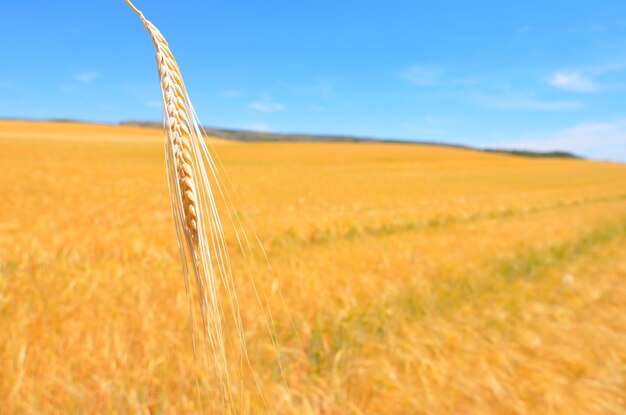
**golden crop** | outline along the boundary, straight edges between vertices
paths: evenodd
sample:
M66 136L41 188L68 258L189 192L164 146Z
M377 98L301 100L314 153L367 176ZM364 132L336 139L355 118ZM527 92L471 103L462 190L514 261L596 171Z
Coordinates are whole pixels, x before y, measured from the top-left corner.
M240 215L252 223L267 252L273 271L261 265L254 278L266 289L275 319L289 390L282 385L276 368L263 358L272 348L254 311L254 293L244 290L239 294L243 318L270 414L624 414L626 408L626 164L561 159L531 159L423 145L345 143L237 143L213 141L236 190ZM187 414L199 409L184 288L166 184L161 130L90 124L0 121L0 414L102 413ZM233 256L235 270L241 270L241 257Z

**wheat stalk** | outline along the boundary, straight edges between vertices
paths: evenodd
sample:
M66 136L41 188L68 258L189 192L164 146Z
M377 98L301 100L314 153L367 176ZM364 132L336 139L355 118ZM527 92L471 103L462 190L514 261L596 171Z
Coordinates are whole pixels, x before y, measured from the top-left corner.
M166 41L160 32L130 1L125 1L137 13L152 39L156 50L156 60L162 95L163 119L167 171L172 207L180 250L188 299L190 303L191 328L195 327L196 321L191 291L191 275L195 281L195 291L198 295L203 325L205 359L213 369L220 386L224 405L231 413L234 406L231 385L231 370L228 363L223 322L225 315L219 292L220 285L227 295L230 306L230 318L234 324L238 339L240 363L239 371L244 361L249 365L240 313L221 222L212 188L212 184L224 200L224 196L216 166L206 146L200 125L188 95L179 69ZM192 343L196 356L196 343L192 328ZM207 174L207 166L211 175Z

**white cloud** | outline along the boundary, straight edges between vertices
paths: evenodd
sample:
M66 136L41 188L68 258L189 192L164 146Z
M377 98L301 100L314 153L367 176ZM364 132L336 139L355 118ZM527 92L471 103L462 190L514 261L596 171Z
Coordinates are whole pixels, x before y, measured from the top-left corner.
M92 71L87 71L79 73L75 76L76 81L83 83L88 83L92 81L100 75L96 72Z
M484 79L482 77L470 76L443 76L442 69L439 67L427 65L414 65L399 74L401 77L413 85L420 87L462 87L475 86L484 83Z
M432 114L426 114L426 115L405 123L403 125L405 131L413 136L417 136L422 139L431 136L438 136L445 135L449 132L444 127L449 123L445 120Z
M260 112L267 112L265 113L278 112L282 111L287 107L283 104L278 102L273 101L272 97L268 95L263 97L259 100L250 103L249 107L254 110Z
M76 86L73 84L68 84L67 83L59 85L59 90L62 92L67 93L71 93L75 91L76 90Z
M616 61L605 64L557 71L550 76L547 80L548 84L554 87L569 91L587 93L603 91L608 89L612 89L617 86L621 87L621 85L611 84L607 84L605 78L605 82L598 82L596 78L609 75L610 73L623 71L626 67L626 61Z
M439 82L439 71L434 68L428 66L420 65L414 65L409 68L401 73L400 76L409 82L414 85L422 87L428 87L437 85Z
M254 131L263 132L267 132L271 131L271 129L269 125L262 123L253 123L246 126L245 129Z
M447 131L441 128L432 127L423 125L417 124L413 122L407 122L403 124L404 129L412 135L416 135L422 138L421 136L438 136L442 135L447 134Z
M504 148L546 151L565 150L581 155L599 159L626 161L626 118L610 122L586 122L558 131L533 138L512 140L495 143L496 147Z
M218 92L218 95L225 98L237 98L242 96L243 92L237 89L225 89L227 90L222 90Z
M154 108L162 108L162 104L160 100L148 100L150 101L146 101L145 104L147 107Z
M316 86L317 91L322 98L326 98L330 97L334 94L334 90L333 86L329 83L324 81L320 81Z
M280 82L280 84L293 93L299 95L312 96L326 99L332 97L334 94L334 90L333 86L330 82L323 80L316 80L318 81L306 82Z
M591 77L579 72L568 72L560 71L553 74L548 81L551 86L574 92L581 92L586 93L598 91L600 88Z
M476 94L470 97L470 100L476 104L496 109L507 110L520 110L543 111L560 111L577 109L582 107L582 102L571 100L547 100L538 98L532 95L528 95L512 93L505 93L503 94Z

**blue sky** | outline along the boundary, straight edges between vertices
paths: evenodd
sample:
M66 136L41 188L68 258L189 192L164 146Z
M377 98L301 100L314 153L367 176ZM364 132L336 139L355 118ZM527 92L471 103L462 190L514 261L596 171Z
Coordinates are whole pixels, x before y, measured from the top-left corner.
M191 97L202 122L209 126L291 132L356 135L545 150L564 149L597 158L626 161L626 4L623 0L577 1L381 1L323 0L303 2L259 1L136 0L135 4L164 33L179 63ZM0 19L4 55L0 71L0 117L41 118L67 118L113 122L131 119L160 120L159 94L152 43L139 21L122 0L53 2L37 0L26 2L4 2Z

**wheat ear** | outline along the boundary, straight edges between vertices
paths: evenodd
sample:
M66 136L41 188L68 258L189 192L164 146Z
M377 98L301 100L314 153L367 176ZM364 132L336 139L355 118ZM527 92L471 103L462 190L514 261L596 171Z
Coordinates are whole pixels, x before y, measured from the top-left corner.
M221 396L227 408L234 407L231 389L231 372L240 370L244 361L249 364L241 318L221 222L211 186L223 197L216 166L207 148L199 122L185 88L180 71L166 41L160 32L130 1L125 1L137 13L152 39L156 50L156 60L162 95L163 119L167 171L172 207L180 250L190 311L191 325L195 328L196 320L192 300L190 276L193 276L204 328L203 332L205 357L207 362L213 369L221 388ZM229 369L222 319L226 318L220 295L220 287L226 293L230 308L230 317L238 339L240 369ZM192 343L196 354L195 336L192 336ZM212 176L207 175L207 166Z
M144 17L142 13L134 7L131 2L126 1L140 17L151 37L156 49L156 59L163 97L164 120L168 138L171 142L174 164L177 174L177 185L182 197L185 226L192 240L196 241L198 228L197 227L198 215L197 202L192 165L191 126L191 119L185 101L188 100L180 71L166 41L156 27Z

